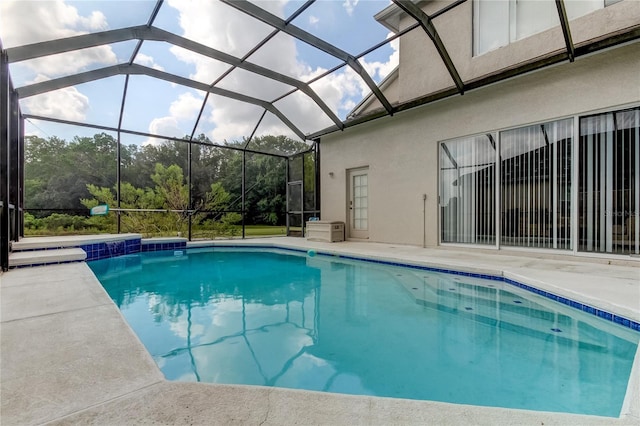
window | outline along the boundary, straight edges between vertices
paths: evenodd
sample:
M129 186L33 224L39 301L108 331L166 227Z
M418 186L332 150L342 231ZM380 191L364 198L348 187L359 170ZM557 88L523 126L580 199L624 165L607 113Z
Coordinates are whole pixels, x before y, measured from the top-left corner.
M484 244L495 244L495 137L491 134L487 134L458 139L440 143L440 203L442 224L441 237L441 242Z
M474 4L474 55L479 55L556 26L560 24L558 13L555 1L529 0L477 0ZM621 0L576 0L564 1L568 19L575 19Z

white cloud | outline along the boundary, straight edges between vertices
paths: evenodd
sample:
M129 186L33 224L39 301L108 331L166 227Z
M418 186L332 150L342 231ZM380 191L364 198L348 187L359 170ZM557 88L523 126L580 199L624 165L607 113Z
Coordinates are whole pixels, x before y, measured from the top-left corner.
M61 0L53 0L48 2L30 1L0 1L0 16L11 17L1 21L3 28L3 40L5 48L82 34L88 30L103 30L108 28L105 16L100 11L95 11L88 17L80 16L76 8L66 4Z
M205 328L203 324L196 323L192 324L183 316L174 321L170 322L169 325L170 330L177 336L183 339L194 339L204 334Z
M258 22L220 2L169 0L168 4L178 10L184 37L207 45L238 57L243 56L271 32L272 28ZM261 110L253 106L225 98L215 97L211 113L202 119L214 126L213 131L207 135L216 141L234 140L250 134L261 114ZM262 66L272 69L287 68L298 74L307 70L304 65L297 63L295 45L292 39L276 37L267 44L267 49L249 58L251 62L259 61ZM273 87L247 73L238 71L225 78L219 86L244 93L257 98L271 100L277 94ZM177 47L172 47L171 51L177 59L195 66L196 71L190 78L211 83L231 66L223 63L213 63L209 59ZM283 17L285 1L274 1L259 5L268 8L270 13ZM279 133L289 132L285 125L281 124L279 129L273 129ZM230 87L239 88L235 90Z
M187 92L180 95L177 100L172 103L170 107L170 114L178 120L190 120L194 121L201 107L204 98L194 96L192 92Z
M2 28L4 48L51 39L72 36L110 28L103 12L95 11L83 17L77 9L61 0L53 0L45 2L0 0L0 24ZM273 31L271 27L255 20L225 4L208 0L168 0L167 5L177 10L183 36L240 58ZM250 134L262 112L261 108L224 98L215 97L212 110L202 117L201 126L216 141L237 139ZM108 45L24 62L43 78L51 78L95 67L117 63L116 55ZM304 81L325 71L321 68L312 68L300 58L293 38L280 33L247 60L295 77ZM370 90L350 68L345 68L313 84L313 88L339 116L346 112ZM89 110L89 99L75 88L67 88L23 101L35 115L50 110L67 119L83 119ZM201 105L200 97L190 92L181 95L172 103L167 116L156 118L150 125L150 131L180 137L189 132ZM323 127L327 119L309 98L298 93L278 104L291 121L306 131L314 131ZM248 72L235 70L218 85L268 101L287 91ZM179 61L193 65L194 71L190 78L210 84L231 66L174 46L170 50ZM397 64L397 41L389 61L361 62L372 75L382 78ZM266 119L258 132L291 134L290 130L277 119ZM286 0L276 0L258 3L272 13L283 18ZM150 55L138 54L136 62L160 70L164 70ZM348 13L352 13L359 0L345 0L342 5ZM312 15L308 22L316 25L320 20ZM44 105L35 105L36 99Z
M165 117L157 118L153 119L149 125L149 133L169 137L179 137L184 136L175 117L167 116ZM158 145L165 139L153 138L149 138L143 142L143 145L149 144Z
M289 1L290 0L270 0L266 1L262 0L256 2L260 7L272 14L284 19L285 18L284 13L284 8Z
M191 40L195 41L236 56L241 56L248 51L261 39L270 33L273 29L265 24L260 23L237 10L220 2L207 0L169 0L168 5L178 10L180 25L183 29L183 36ZM282 2L278 1L266 2L271 8L282 7Z
M92 31L103 31L108 29L108 24L105 16L102 12L98 11L93 11L88 18L84 17L79 17L80 23L81 21L82 26Z
M138 64L153 68L154 69L161 71L165 71L165 69L161 66L157 64L152 56L146 55L141 53L137 53L136 57L134 62Z
M309 24L313 26L317 26L317 25L320 20L320 19L315 16L311 15L309 18Z
M341 71L327 76L311 84L312 89L334 110L339 110L345 112L350 111L356 104L353 99L359 100L370 94L370 89L362 79L351 67L346 67ZM375 80L382 80L399 64L399 40L395 39L389 43L393 51L386 62L374 61L369 63L364 56L359 61L368 73ZM318 69L302 78L308 80L324 72L324 70ZM387 37L393 36L390 32Z
M168 0L168 5L178 10L184 37L200 42L238 57L242 57L269 33L274 30L222 3L205 0ZM254 106L216 96L210 112L202 117L203 123L213 141L234 140L249 135L254 128L262 110ZM284 34L278 34L248 59L248 61L305 81L324 72L322 68L312 68L299 57L294 39ZM332 110L342 116L371 90L349 66L312 84L313 88ZM332 123L309 98L297 92L276 104L287 117L304 132L314 132ZM285 92L280 89L248 72L236 70L223 79L217 86L242 93L261 99L270 100ZM173 46L171 50L178 60L194 65L195 71L190 78L212 84L230 65L213 62L209 59ZM373 74L382 77L392 70L398 60L395 51L389 61L369 63L362 59L363 66ZM257 133L293 134L285 124L276 119L266 119L260 127ZM259 6L278 16L284 16L284 1L259 2ZM343 5L348 13L352 13L359 0L346 0ZM318 18L310 17L311 24Z
M89 31L101 31L109 28L105 15L99 11L94 11L88 16L81 16L76 8L61 0L43 1L0 1L0 17L9 17L1 20L4 48L85 34ZM92 48L39 58L21 63L37 74L37 81L84 71L92 65L109 65L117 63L117 58L110 46L100 46ZM71 120L83 120L89 108L89 99L74 87L70 87L26 99L23 103L32 114L49 115Z
M311 88L319 95L332 110L336 111L341 110L345 112L350 110L353 103L350 99L351 97L361 98L369 92L369 88L359 76L350 68L346 68L343 72L331 74L311 84Z
M357 103L354 99L358 101L362 99L370 93L370 89L362 79L350 68L345 68L343 72L335 73L313 83L311 86L326 103L334 110L340 111L344 113L351 111ZM379 81L385 78L399 63L399 40L396 39L390 42L392 53L386 62L374 61L369 63L364 56L359 61L371 77ZM305 78L313 78L315 72ZM388 37L392 35L391 32Z
M216 96L208 102L213 106L210 114L202 118L216 127L207 135L215 142L239 140L250 135L257 123L262 113L262 108L248 104L244 104Z
M359 0L345 0L343 4L342 4L346 11L349 16L351 16L355 8L359 2Z
M23 64L33 70L49 77L55 77L78 73L86 70L91 66L95 64L106 65L113 65L117 63L117 59L115 54L109 46L99 46L82 50L43 57L23 62Z
M351 111L357 105L353 100L349 99L342 104L342 108L346 111Z
M211 83L217 79L230 66L220 62L213 61L208 58L177 46L172 46L169 50L178 60L195 66L196 72L190 76L190 78L197 81Z
M168 117L157 118L153 119L149 126L150 133L155 134L166 136L175 137L180 137L182 133L175 117L167 116Z
M94 11L87 17L79 15L77 9L60 0L46 2L30 1L0 1L0 16L8 16L12 19L2 19L4 47L19 46L43 41L74 36L85 34L89 31L100 31L108 29L106 18L102 12ZM23 63L35 72L51 77L82 71L92 64L115 64L117 60L116 56L110 46L100 46L26 61Z
M169 116L161 117L153 119L149 125L149 133L171 137L183 137L191 132L193 124L201 107L204 97L196 96L191 92L184 92L169 106ZM159 144L161 140L154 138L149 138L142 144ZM191 126L187 130L185 126Z
M26 112L30 114L63 119L73 121L80 121L84 120L89 109L89 99L74 87L65 88L33 96L22 100L21 104ZM36 83L49 80L47 77L40 75L31 83Z
M398 66L399 62L399 40L397 38L390 42L390 46L393 51L389 58L386 62L381 62L377 61L373 62L366 62L366 57L362 58L361 62L367 71L371 75L378 76L379 79L384 79L394 68ZM387 37L390 37L393 33L389 33Z

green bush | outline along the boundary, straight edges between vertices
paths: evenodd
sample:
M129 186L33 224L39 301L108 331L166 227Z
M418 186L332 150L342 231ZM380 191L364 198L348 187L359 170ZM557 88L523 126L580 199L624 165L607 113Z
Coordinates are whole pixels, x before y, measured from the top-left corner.
M56 213L40 218L35 217L32 213L25 212L24 217L24 224L25 234L30 236L53 235L84 234L107 232L114 232L101 226L97 226L92 220L92 218L76 215L72 215Z
M35 218L35 216L29 213L25 213L24 216L24 225L25 229L27 229L34 230L39 228L42 226L41 219Z
M41 219L40 220L42 224L46 229L53 230L68 230L80 230L85 229L89 226L87 222L87 218L82 216L76 216L58 213L54 213L49 216Z

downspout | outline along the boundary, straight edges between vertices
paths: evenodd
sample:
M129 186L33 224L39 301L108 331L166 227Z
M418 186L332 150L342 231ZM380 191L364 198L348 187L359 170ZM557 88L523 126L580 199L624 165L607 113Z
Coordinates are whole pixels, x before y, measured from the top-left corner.
M423 193L422 197L423 201L423 248L426 248L426 205L427 195Z

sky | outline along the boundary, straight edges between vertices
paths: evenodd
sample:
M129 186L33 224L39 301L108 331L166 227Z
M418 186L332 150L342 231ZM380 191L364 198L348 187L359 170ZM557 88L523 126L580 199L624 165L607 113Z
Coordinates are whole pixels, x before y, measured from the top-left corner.
M5 48L59 38L146 24L155 5L155 0L106 1L24 0L0 0L0 38ZM242 57L274 30L269 26L257 21L228 5L212 0L166 0L154 22L154 26L238 57ZM130 76L121 128L179 138L191 134L205 97L204 92L144 76ZM353 55L357 55L391 35L373 16L389 5L389 0L318 0L295 19L293 24ZM22 99L20 104L24 113L113 127L117 128L125 76L117 76ZM128 62L138 41L132 40L10 64L10 70L15 88L55 78ZM306 82L338 64L339 60L284 33L279 33L264 46L249 57L248 61ZM228 65L163 42L145 41L133 62L210 85L229 69ZM203 133L215 142L233 141L251 135L263 112L261 107L210 94L195 135ZM340 119L344 119L348 112L370 92L361 78L348 67L344 67L310 85ZM310 98L298 91L276 102L275 106L306 135L334 124ZM271 102L294 88L236 68L218 83L218 87ZM366 56L360 61L377 84L398 64L398 44L396 39ZM97 130L30 120L25 132L45 137L58 136L67 139L94 134ZM285 20L305 2L300 0L253 0L255 4ZM296 138L290 129L275 116L267 112L255 135L283 134ZM125 143L145 144L158 142L146 137L127 135Z

